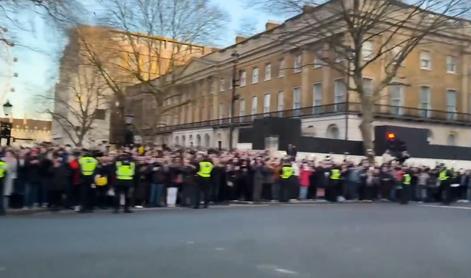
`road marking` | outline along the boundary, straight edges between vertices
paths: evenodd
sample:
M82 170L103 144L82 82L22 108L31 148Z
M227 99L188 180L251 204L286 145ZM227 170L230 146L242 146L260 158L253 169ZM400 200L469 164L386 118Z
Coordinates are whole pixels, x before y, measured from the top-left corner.
M275 271L280 273L292 275L298 275L298 273L294 271L281 268L276 268Z
M188 242L187 243L187 244L191 244L195 243L190 241Z
M214 249L218 251L223 251L224 249L225 248L218 247Z
M422 207L430 207L437 208L454 209L471 210L471 207L464 207L448 206L432 205L419 205Z

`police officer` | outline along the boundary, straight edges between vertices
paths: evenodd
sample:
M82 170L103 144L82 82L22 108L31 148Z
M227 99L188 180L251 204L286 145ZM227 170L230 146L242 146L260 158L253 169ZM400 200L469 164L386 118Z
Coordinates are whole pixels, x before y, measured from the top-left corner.
M115 197L114 204L114 209L113 213L117 213L119 212L121 197L123 194L124 198L124 213L133 213L130 209L129 197L129 193L134 184L135 167L135 163L131 159L131 155L127 153L120 157L118 159L115 164L116 170L116 182L114 188Z
M200 205L201 201L201 194L204 194L203 198L204 204L204 208L207 208L209 203L210 183L212 170L214 166L211 160L205 155L200 161L197 166L196 180L196 184L197 186L195 192L194 205L194 209L198 209Z
M443 205L448 206L451 204L452 199L452 195L451 184L450 180L452 176L452 173L448 170L444 164L441 164L439 176L440 185L440 189L442 202Z
M7 171L7 164L2 160L0 160L0 216L5 216L6 214L6 209L4 201L5 199L3 195L4 189L4 179L6 175Z
M293 183L293 179L294 171L292 164L289 159L286 159L282 160L282 166L280 170L280 192L279 201L282 202L289 202L289 197L290 199L289 193L291 192L291 188Z
M81 178L80 193L80 208L79 213L86 213L93 212L93 203L92 205L93 192L94 180L96 173L98 162L91 154L88 150L84 150L84 155L79 160Z
M329 186L327 189L327 200L331 202L337 202L337 197L339 196L340 180L341 174L340 170L338 166L334 166L330 171L330 181Z
M411 179L412 179L410 170L408 170L405 166L403 169L402 183L400 193L400 203L401 205L405 205L409 203L410 194L411 188Z

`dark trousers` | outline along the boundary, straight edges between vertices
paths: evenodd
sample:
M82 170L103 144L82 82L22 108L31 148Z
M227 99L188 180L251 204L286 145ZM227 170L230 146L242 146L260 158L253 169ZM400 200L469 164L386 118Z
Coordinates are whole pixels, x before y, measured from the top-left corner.
M280 185L279 193L280 191L279 197L279 201L282 202L288 202L290 198L290 194L292 185L292 177L284 179L282 178L279 179L279 187Z
M129 196L130 190L131 187L126 185L116 185L114 188L115 197L114 202L114 207L115 211L118 211L120 207L121 195L125 196L124 197L124 209L125 211L129 211L130 205L130 200Z
M52 209L59 209L62 205L62 191L60 190L56 190L52 189L54 190L49 190L48 193L49 207Z
M209 197L210 191L209 193L210 186L209 181L210 183L210 178L197 177L196 180L197 186L195 194L194 203L194 208L199 208L201 201L201 199L203 199L204 205L204 207L208 207L209 201L210 195ZM201 195L203 195L203 198L201 198Z
M3 215L5 215L6 211L4 207L5 206L4 202L5 198L3 195L4 189L4 178L0 178L0 216Z
M91 185L94 182L93 179L87 178L85 178L80 186L80 201L81 211L93 211L93 196L94 190Z
M332 202L337 202L337 198L339 195L340 181L338 180L334 180L330 179L329 184L326 189L326 200Z
M450 205L452 201L453 196L452 195L452 190L450 182L446 181L442 181L440 187L441 185L442 199L442 204L445 205Z
M403 184L401 189L399 190L400 204L408 204L411 197L411 187L412 186Z
M108 190L108 186L97 186L96 188L95 201L94 203L96 207L103 209L107 207L107 199L108 195L107 194Z

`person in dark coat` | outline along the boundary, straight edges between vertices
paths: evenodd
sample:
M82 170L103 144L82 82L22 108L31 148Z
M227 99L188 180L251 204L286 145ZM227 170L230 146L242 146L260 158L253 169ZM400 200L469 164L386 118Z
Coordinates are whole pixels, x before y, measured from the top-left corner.
M50 167L49 172L50 176L48 186L48 198L50 202L50 209L53 211L57 211L61 208L62 204L62 196L67 185L68 179L68 171L67 167L63 163L61 157L55 157L53 160L53 165Z

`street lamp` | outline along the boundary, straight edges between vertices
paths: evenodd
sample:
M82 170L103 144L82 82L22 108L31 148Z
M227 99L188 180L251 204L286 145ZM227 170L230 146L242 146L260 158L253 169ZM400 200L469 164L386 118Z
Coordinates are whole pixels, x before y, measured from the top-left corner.
M133 121L134 117L134 115L130 114L126 114L125 117L125 121L127 125L131 125Z
M13 105L8 101L3 105L3 110L5 115L8 116L12 113L12 109Z
M125 122L127 127L124 136L124 141L125 145L133 145L134 143L134 133L132 128L132 124L134 117L134 115L130 114L126 114L125 117Z

